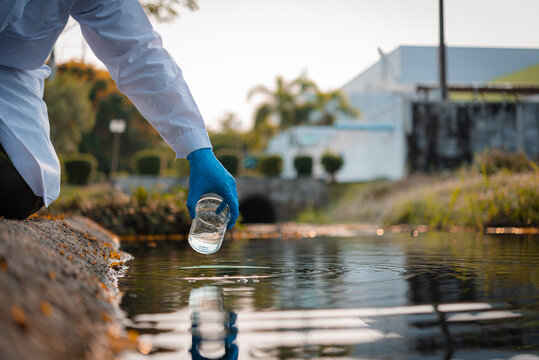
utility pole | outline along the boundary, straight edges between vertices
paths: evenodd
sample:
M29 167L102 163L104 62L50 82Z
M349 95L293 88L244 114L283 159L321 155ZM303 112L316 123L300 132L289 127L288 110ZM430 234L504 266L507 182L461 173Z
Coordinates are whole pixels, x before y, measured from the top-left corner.
M441 97L442 101L447 100L447 95L446 72L446 56L445 51L444 28L444 0L439 0L439 62L439 84Z

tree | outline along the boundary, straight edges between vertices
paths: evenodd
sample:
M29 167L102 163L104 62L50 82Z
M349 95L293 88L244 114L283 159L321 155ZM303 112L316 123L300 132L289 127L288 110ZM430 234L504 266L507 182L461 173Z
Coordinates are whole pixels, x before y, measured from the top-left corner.
M265 96L265 100L259 105L255 112L254 129L260 132L263 130L272 136L278 129L283 130L289 127L303 124L332 125L340 113L350 116L359 116L360 112L350 104L345 94L339 90L334 90L327 92L321 91L315 83L303 74L296 79L288 83L280 76L276 78L275 90L271 90L264 86L258 86L252 89L248 95L249 99L256 94L261 94Z
M154 18L160 22L171 22L176 19L179 15L179 7L183 6L187 8L192 11L199 9L198 0L140 0L141 4L144 8L150 17Z
M259 85L250 90L248 94L248 99L251 99L254 95L259 94L264 95L266 99L259 105L255 112L254 128L259 129L263 128L276 130L277 126L281 130L306 122L307 118L304 116L310 112L308 104L305 100L308 93L313 89L311 81L307 80L305 76L301 76L294 80L287 83L280 75L276 79L275 90L271 90L265 86ZM277 117L277 124L272 123L273 117Z
M164 142L153 127L146 121L131 102L122 94L117 91L114 91L104 97L100 98L97 104L96 119L96 124L94 129L91 133L85 134L79 148L79 152L86 152L94 154L98 160L98 170L107 173L110 171L110 163L112 155L112 135L109 130L109 123L111 119L124 119L126 122L126 131L121 137L119 171L128 170L133 154L140 150L151 148L158 148L164 146Z
M95 112L88 96L89 92L89 88L88 84L67 74L58 74L53 81L47 81L45 85L44 100L47 105L51 130L51 139L58 153L63 155L76 152L84 134L93 129L95 122Z
M87 85L89 89L87 95L95 113L95 124L93 131L83 134L78 150L79 152L94 154L98 161L98 170L108 174L110 167L112 144L112 136L108 128L110 120L117 118L123 119L127 122L126 131L121 137L119 170L128 170L132 155L141 149L166 147L164 142L153 128L137 110L127 97L120 93L110 75L106 70L98 69L89 64L74 62L70 62L58 65L58 76L69 76L77 79Z
M339 155L330 152L326 152L322 155L321 162L324 169L330 176L330 180L332 183L335 182L335 174L340 170L344 163L344 159Z
M220 133L239 133L241 126L241 122L238 118L236 114L231 112L226 112L220 121Z

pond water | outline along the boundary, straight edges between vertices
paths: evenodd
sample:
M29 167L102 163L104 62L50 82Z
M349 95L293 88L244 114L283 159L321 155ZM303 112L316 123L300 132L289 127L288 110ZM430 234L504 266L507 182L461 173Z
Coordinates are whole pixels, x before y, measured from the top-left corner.
M138 331L143 342L139 351L122 354L125 359L478 359L539 359L539 237L428 233L414 237L406 233L335 238L227 240L219 252L209 256L199 254L190 249L186 242L167 242L127 244L125 249L134 256L126 276L120 280L120 289L125 292L121 306L128 316L130 327Z

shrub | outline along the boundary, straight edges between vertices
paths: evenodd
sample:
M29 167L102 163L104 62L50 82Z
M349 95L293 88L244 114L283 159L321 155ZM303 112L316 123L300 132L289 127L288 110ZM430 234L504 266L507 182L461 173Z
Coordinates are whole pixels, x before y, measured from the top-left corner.
M230 173L230 174L234 176L237 175L238 171L239 162L238 158L239 157L234 154L228 153L230 154L224 154L219 156L218 159L221 163Z
M313 160L312 157L305 155L299 155L295 157L294 162L294 167L297 173L298 177L301 176L310 176L312 173Z
M163 158L162 160L162 155L159 151L152 149L147 149L136 152L134 156L134 160L136 173L140 174L149 175L158 175L161 173Z
M340 170L344 163L344 159L339 155L329 152L322 154L321 163L324 169L330 176L332 182L336 181L335 180L335 174Z
M283 165L283 159L278 155L270 155L261 158L258 164L258 168L261 174L268 176L277 176L281 173Z
M483 152L475 157L474 162L479 171L489 175L502 170L506 170L518 173L533 170L529 160L524 152L520 151L515 153L507 152L497 149L491 149Z
M95 157L91 154L73 154L65 158L64 163L67 178L67 182L70 184L83 185L88 183L93 177L97 168L97 161Z
M483 231L485 227L493 226L516 227L537 227L539 223L539 167L535 172L530 172L508 176L504 173L500 173L490 176L482 176L470 172L458 182L451 180L439 183L433 188L418 187L416 191L410 191L400 197L392 207L384 222L392 224L424 224L433 229L449 230L453 226L464 226Z

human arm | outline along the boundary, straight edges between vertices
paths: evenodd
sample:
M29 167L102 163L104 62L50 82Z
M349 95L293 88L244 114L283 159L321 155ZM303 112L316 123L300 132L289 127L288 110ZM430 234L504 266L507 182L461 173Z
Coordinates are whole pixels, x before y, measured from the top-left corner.
M188 158L191 164L189 197L187 204L191 217L194 217L194 207L202 194L209 192L220 194L229 207L231 217L228 226L232 228L238 216L238 203L235 183L232 177L222 166L213 154L203 120L179 68L163 47L160 36L155 32L137 0L80 0L71 15L81 24L83 35L98 58L103 61L121 92L129 97L141 113L156 129L164 139L175 151L178 158Z
M72 11L72 15L80 24L83 35L95 54L105 65L121 92L127 95L144 117L150 122L163 138L175 151L178 158L185 158L188 154L197 149L211 147L203 119L184 79L180 68L164 48L160 37L154 30L142 8L137 0L79 0Z

